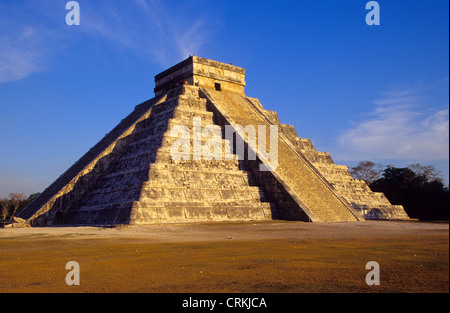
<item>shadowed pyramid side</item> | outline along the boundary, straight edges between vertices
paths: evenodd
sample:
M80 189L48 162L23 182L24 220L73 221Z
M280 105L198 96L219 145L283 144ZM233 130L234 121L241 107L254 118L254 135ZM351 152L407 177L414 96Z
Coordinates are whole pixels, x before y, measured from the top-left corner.
M89 189L90 184L95 182L86 179L88 174L95 175L95 173L101 173L107 167L114 156L107 157L115 148L115 153L120 153L120 144L116 147L119 140L127 137L133 132L136 122L148 115L152 107L159 99L155 98L138 105L133 112L124 119L110 132L58 178L24 209L17 216L35 225L45 225L50 215L49 211L56 206L62 207L62 201L64 196L72 191L77 184L86 186L85 190ZM71 198L78 202L82 194L81 189L79 193L72 193Z

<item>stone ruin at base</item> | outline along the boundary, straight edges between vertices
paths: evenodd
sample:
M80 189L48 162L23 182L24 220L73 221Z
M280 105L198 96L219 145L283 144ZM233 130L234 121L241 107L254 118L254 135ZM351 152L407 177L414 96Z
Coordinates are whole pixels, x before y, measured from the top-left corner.
M33 226L54 225L96 225L141 224L177 222L270 220L274 219L319 222L354 221L369 219L409 219L402 206L392 205L382 193L372 192L364 181L353 179L347 167L335 164L328 153L317 151L309 139L299 138L293 126L280 123L276 112L264 109L259 100L245 96L245 69L212 60L192 56L155 77L155 98L136 106L133 111L21 212L17 216ZM267 142L266 148L272 148L270 139L276 139L277 162L274 167L264 150L259 150L251 141L249 133L242 132L242 128L247 131L249 125L260 131L260 126L276 126L276 136L271 138L269 133L259 134L267 137L257 144ZM186 151L175 145L184 129L188 133ZM225 155L218 147L230 147L231 157ZM202 130L200 138L194 133L195 121ZM244 155L236 149L238 138L244 147ZM209 131L219 130L219 137L209 138ZM227 128L235 131L232 138L224 136ZM217 152L213 157L204 152Z

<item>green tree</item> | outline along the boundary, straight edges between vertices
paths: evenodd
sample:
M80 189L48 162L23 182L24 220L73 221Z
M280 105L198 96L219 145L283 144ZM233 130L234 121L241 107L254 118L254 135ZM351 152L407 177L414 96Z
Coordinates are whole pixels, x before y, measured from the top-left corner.
M427 175L419 175L410 168L397 168L390 166L384 170L381 178L374 181L370 186L373 191L379 192L383 192L392 204L399 204L403 205L408 215L413 218L426 219L449 219L449 190L443 184L441 180L437 179L431 180Z
M36 193L34 193L30 194L28 198L27 199L28 202L30 202L34 200L36 198L42 193L38 192Z

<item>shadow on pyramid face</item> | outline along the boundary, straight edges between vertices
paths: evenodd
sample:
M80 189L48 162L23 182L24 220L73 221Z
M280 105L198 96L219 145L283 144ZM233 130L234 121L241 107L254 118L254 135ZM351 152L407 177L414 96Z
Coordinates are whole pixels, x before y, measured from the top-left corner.
M126 135L111 143L106 153L95 162L87 165L93 169L78 178L70 191L57 198L49 211L48 222L55 225L61 224L92 225L129 224L133 202L139 200L142 182L148 180L150 164L155 163L157 151L161 144L163 135L167 130L169 120L173 115L175 101L169 101L154 106L137 122L131 126L132 130Z

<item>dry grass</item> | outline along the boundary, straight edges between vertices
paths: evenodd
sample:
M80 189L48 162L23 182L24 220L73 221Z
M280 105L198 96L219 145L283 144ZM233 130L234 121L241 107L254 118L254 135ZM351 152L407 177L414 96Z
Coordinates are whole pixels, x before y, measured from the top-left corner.
M227 240L196 242L180 242L160 243L140 238L88 238L65 236L39 236L5 237L0 239L0 292L287 292L449 292L449 250L448 233L425 236L406 236L334 239L330 238L307 239L247 240ZM369 286L365 284L366 263L373 260L380 264L381 286ZM65 282L67 271L64 264L73 260L80 264L81 286L67 286Z

